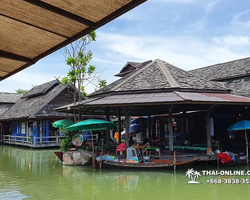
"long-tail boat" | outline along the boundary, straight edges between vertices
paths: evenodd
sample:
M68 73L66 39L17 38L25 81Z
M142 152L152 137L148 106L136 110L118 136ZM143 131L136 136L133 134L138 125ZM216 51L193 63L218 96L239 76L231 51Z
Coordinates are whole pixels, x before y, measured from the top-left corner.
M96 158L97 162L103 167L120 168L126 168L130 169L134 168L134 169L138 168L149 169L171 169L175 166L178 168L186 166L198 161L201 158L196 158L184 161L179 162L175 162L170 160L162 160L158 159L152 160L147 156L142 156L138 150L130 146L127 150L127 158L125 159L119 159L118 157L109 155L103 155Z

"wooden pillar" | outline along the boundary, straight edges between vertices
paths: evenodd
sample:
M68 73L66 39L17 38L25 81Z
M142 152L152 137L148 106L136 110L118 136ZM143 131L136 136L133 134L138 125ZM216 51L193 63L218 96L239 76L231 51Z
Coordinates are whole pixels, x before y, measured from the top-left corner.
M127 147L129 147L129 139L130 125L130 117L127 107L125 110L125 142Z
M149 114L148 116L148 133L149 141L149 145L153 144L152 143L152 136L151 129L152 129L151 126L152 128L151 123L151 119Z
M152 121L152 137L155 142L156 139L156 121L154 118Z
M165 137L165 124L163 120L164 119L160 119L160 137L163 138Z
M183 110L182 121L182 129L181 138L181 142L184 143L187 132L186 116L186 110Z
M118 109L118 126L119 140L119 145L121 142L121 130L122 132L121 127L122 129L121 124L121 112L119 107Z
M169 109L169 112L167 120L168 122L168 126L169 140L169 150L172 151L174 150L173 145L173 134L172 119L172 111L173 105L171 105Z
M110 130L108 129L106 129L106 145L109 145L110 143ZM110 121L110 117L109 108L108 106L106 109L106 120L109 121Z
M211 128L210 119L211 110L209 107L206 112L206 128L207 142L207 152L211 151L211 133L210 126Z

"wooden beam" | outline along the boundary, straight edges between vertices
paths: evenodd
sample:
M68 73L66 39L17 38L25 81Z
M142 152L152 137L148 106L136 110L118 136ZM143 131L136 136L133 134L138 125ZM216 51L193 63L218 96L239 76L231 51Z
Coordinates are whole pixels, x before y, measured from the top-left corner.
M0 57L9 59L19 61L28 63L26 62L32 62L32 59L26 57L11 53L6 51L0 50Z
M96 27L96 23L92 21L77 15L67 11L60 8L47 3L39 0L24 0L29 3L37 6L50 11L65 17L73 20L93 28Z

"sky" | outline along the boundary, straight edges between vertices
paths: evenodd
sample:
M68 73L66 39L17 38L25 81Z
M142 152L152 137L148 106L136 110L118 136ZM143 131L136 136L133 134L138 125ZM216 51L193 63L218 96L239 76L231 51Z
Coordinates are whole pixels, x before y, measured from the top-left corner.
M185 70L189 70L223 62L225 62L250 56L250 1L246 0L148 0L148 1L100 28L96 31L97 35L97 41L92 43L87 46L87 50L93 51L93 58L90 64L95 66L97 71L102 75L102 79L106 79L108 84L118 79L114 75L120 71L127 61L140 62L148 60L161 59ZM58 51L42 59L32 66L0 82L0 92L14 92L19 88L28 90L35 86L57 78L61 79L66 75L70 68L65 63L65 59L62 53L63 49ZM93 92L96 88L93 84L86 87L87 94Z

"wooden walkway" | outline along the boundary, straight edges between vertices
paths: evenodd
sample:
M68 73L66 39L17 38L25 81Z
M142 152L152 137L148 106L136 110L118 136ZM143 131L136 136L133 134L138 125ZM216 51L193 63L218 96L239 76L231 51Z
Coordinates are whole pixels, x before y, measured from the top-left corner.
M59 147L60 143L60 139L65 138L62 136L54 136L40 137L36 137L30 138L32 137L17 136L7 135L3 135L2 143L5 144L16 145L20 146L24 146L33 148L37 148L54 147Z

